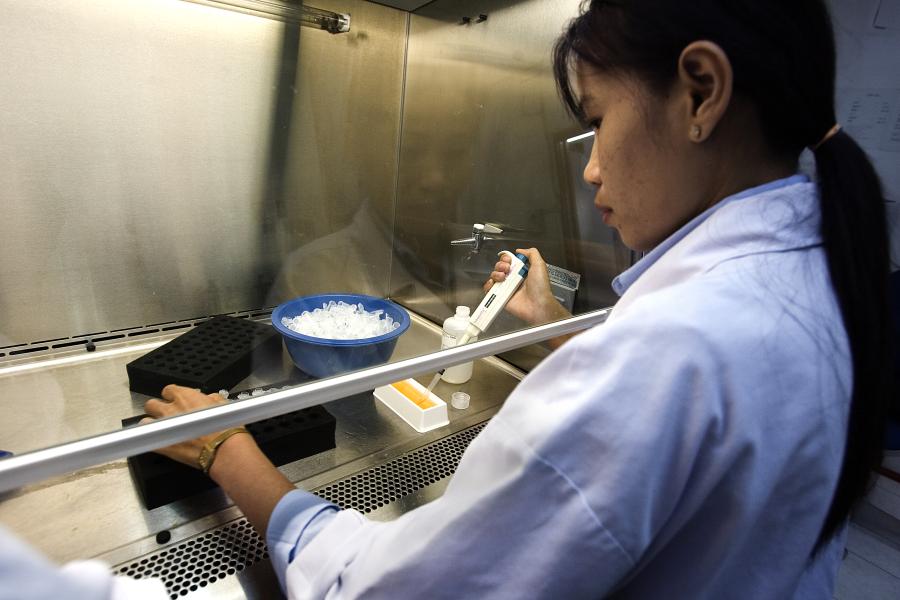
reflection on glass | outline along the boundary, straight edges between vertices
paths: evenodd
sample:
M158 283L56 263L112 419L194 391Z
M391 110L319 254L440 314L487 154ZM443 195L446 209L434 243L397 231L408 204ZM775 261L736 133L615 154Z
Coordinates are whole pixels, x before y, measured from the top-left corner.
M85 50L72 65L57 65L60 48L35 40L29 27L43 13L22 9L8 15L20 33L6 41L16 52L5 75L33 118L6 111L2 125L20 143L4 164L14 166L5 239L35 248L23 264L2 262L3 400L9 409L33 394L47 399L13 411L5 448L19 453L118 428L123 420L140 414L149 388L128 384L129 363L156 370L155 390L165 381L238 396L297 384L376 363L342 360L339 368L298 370L299 361L283 347L263 345L242 356L213 337L203 349L154 363L154 350L180 335L198 331L209 316L268 324L272 308L297 298L332 293L388 298L413 318L382 360L398 360L439 350L441 342L433 327L464 306L472 312L489 299L482 288L500 252L536 247L547 260L554 294L565 310L576 313L611 304L607 281L628 263L611 232L598 222L580 174L590 140L571 139L571 124L557 103L546 55L566 10L552 24L533 19L533 6L506 7L493 32L460 39L452 3L437 2L413 15L359 1L349 2L359 28L342 37L307 33L279 22L176 3L149 7L143 2L102 0L98 6L72 6L64 20L86 24L55 44L76 43ZM489 337L526 326L497 303L477 334ZM190 45L171 45L170 30L198 31ZM64 136L51 124L68 120L74 106L79 118ZM522 349L538 358L510 360L529 369L546 350ZM11 368L25 362L44 365L14 377ZM43 61L53 66L45 78L28 67ZM114 103L97 102L95 87L116 98ZM64 100L54 91L61 80L71 89ZM121 48L118 62L110 62L109 48ZM238 382L214 377L218 367ZM101 27L98 15L109 13L113 20Z
M387 360L398 361L441 349L440 324L460 306L469 307L483 338L523 328L526 322L501 309L480 322L477 307L490 301L483 287L501 252L536 247L551 265L549 275L561 308L576 313L610 304L602 289L626 261L602 224L598 230L580 176L589 142L565 143L573 128L557 101L549 66L549 47L577 0L548 16L534 3L503 3L491 20L460 30L455 2L439 0L413 15L363 0L346 0L339 9L353 14L353 29L338 37L273 20L176 1L99 0L64 6L42 1L5 11L3 31L7 57L0 94L0 126L12 143L0 149L6 212L0 235L12 250L0 255L0 411L0 449L18 454L111 431L139 421L147 401L169 383L191 386L235 403ZM2 522L33 522L34 507L51 507L72 488L110 525L103 539L79 545L54 535L28 537L56 558L91 556L228 505L214 490L149 509L148 496L139 497L124 461L90 472L83 488L73 475L0 503ZM212 322L267 329L275 306L323 294L361 295L395 303L403 329L379 357L326 360L323 345L312 342L293 355L280 334L255 344L253 334L213 332ZM289 476L296 482L384 450L418 442L418 432L367 393L329 403L335 447L305 461L283 454ZM454 392L469 395L470 403L445 406L452 427L468 417L497 410L520 375L505 362L479 360L461 384L440 380L433 391L446 405ZM530 346L504 356L515 365L530 369L548 350ZM281 422L256 425L257 434L278 439ZM147 375L151 388L129 382L129 364L133 381ZM416 381L425 387L435 374L423 373Z
M394 361L439 350L441 341L432 328L464 305L473 312L486 297L482 288L501 250L536 247L548 261L554 294L566 310L576 313L611 304L607 281L627 264L611 232L599 223L580 175L590 141L565 137L572 127L556 100L546 54L560 23L538 24L527 6L511 7L493 35L472 35L460 46L453 6L440 1L412 16L407 41L405 13L357 1L349 4L360 27L341 38L310 32L299 39L296 29L274 21L175 3L149 7L144 2L103 0L98 6L72 6L64 20L90 24L46 45L29 34L35 11L22 9L8 15L20 33L6 41L16 52L5 76L33 118L4 112L4 130L18 140L13 165L4 239L35 250L21 263L2 262L2 385L10 419L4 448L20 453L121 427L121 420L141 414L146 395L128 387L127 366L180 334L194 331L210 316L268 323L272 308L296 298L328 293L358 294L391 299L414 318L389 356ZM284 348L256 348L237 370L222 347L149 367L168 381L237 396L301 383L368 364L344 362L339 370L303 372ZM58 45L71 42L85 48L77 62L36 77L29 64L57 65ZM497 311L479 334L497 335L526 325L507 311ZM48 358L75 358L12 376L11 367ZM168 32L187 28L198 32L190 46L171 46ZM74 106L80 117L64 137L51 123L66 121ZM118 101L98 104L92 87L75 85L79 80L106 90ZM547 351L526 348L518 353L536 357L512 361L528 369ZM226 385L210 375L222 364L239 382ZM54 91L59 82L72 82L64 101ZM119 62L109 63L110 47L121 49ZM103 29L98 14L118 15Z

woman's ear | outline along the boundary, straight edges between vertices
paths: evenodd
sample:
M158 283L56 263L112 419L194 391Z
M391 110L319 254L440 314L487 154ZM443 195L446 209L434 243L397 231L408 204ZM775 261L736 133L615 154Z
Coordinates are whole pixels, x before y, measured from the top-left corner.
M688 45L681 53L678 64L678 79L677 88L684 101L685 132L693 142L704 142L711 135L726 113L731 101L733 89L733 73L731 63L724 51L717 44L707 41L696 41Z

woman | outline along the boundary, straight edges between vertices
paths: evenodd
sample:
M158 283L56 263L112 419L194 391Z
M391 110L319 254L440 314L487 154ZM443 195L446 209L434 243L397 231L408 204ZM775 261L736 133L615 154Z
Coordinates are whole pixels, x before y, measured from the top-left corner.
M264 460L247 435L230 435L209 471L267 537L276 570L292 597L548 597L831 598L849 509L864 492L869 470L878 463L889 379L886 233L879 181L861 150L835 123L833 33L823 0L728 0L594 1L570 25L555 49L555 74L567 108L593 128L596 140L584 178L596 188L595 205L628 246L648 254L613 283L621 298L607 323L568 340L525 379L469 448L444 496L389 523L374 523L295 489ZM508 308L535 323L560 316L543 277L531 277ZM164 402L148 401L148 413L163 417L211 402L188 389L169 387ZM797 173L798 156L808 146L816 157L818 184ZM192 465L208 438L163 451ZM534 272L541 273L538 251L529 250ZM491 279L502 280L508 267L500 262Z

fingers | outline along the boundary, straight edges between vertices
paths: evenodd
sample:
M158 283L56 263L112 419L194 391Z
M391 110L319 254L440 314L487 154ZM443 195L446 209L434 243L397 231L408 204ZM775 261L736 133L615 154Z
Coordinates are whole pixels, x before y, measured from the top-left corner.
M145 402L145 412L154 417L164 417L209 407L225 402L219 394L206 395L196 389L170 384L162 390L161 395L164 400L152 399Z
M173 384L170 384L163 388L161 394L162 398L170 402L174 402L178 400L187 400L203 395L199 390Z
M544 263L544 261L540 253L536 248L532 247L533 248L521 249L516 249L516 253L524 254L529 260L532 266L537 265Z
M175 401L175 395L178 393L181 386L171 384L164 387L161 393L162 398L170 402Z
M147 401L144 406L144 412L154 418L160 418L172 415L177 412L171 403L165 402L154 398Z
M483 285L483 291L487 292L495 282L501 282L505 281L511 270L511 259L508 255L503 254L495 265L490 277ZM516 249L516 253L524 254L528 259L532 267L540 267L544 265L544 261L538 250L534 247L525 249Z
M222 403L223 399L219 394L203 394L200 390L172 384L170 384L163 389L161 394L164 399L172 403L182 405L186 407L204 407L209 405Z

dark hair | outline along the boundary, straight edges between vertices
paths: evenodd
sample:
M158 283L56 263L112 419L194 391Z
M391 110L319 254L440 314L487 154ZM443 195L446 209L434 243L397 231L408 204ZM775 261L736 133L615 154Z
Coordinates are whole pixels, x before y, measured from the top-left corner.
M580 62L606 72L634 75L654 92L667 91L677 78L678 61L683 49L693 41L706 40L719 44L730 60L734 76L734 93L750 101L758 113L765 141L776 156L797 159L805 147L814 147L822 218L821 228L831 281L841 311L851 353L853 385L845 452L839 480L814 550L820 549L841 527L856 502L866 493L871 470L881 462L887 407L891 399L892 375L888 281L890 264L884 202L879 179L863 150L843 131L817 146L836 121L834 105L835 49L832 23L824 0L622 0L616 1L584 0L580 16L573 20L554 48L554 70L560 95L572 115L583 119L580 103L570 81L571 68Z

